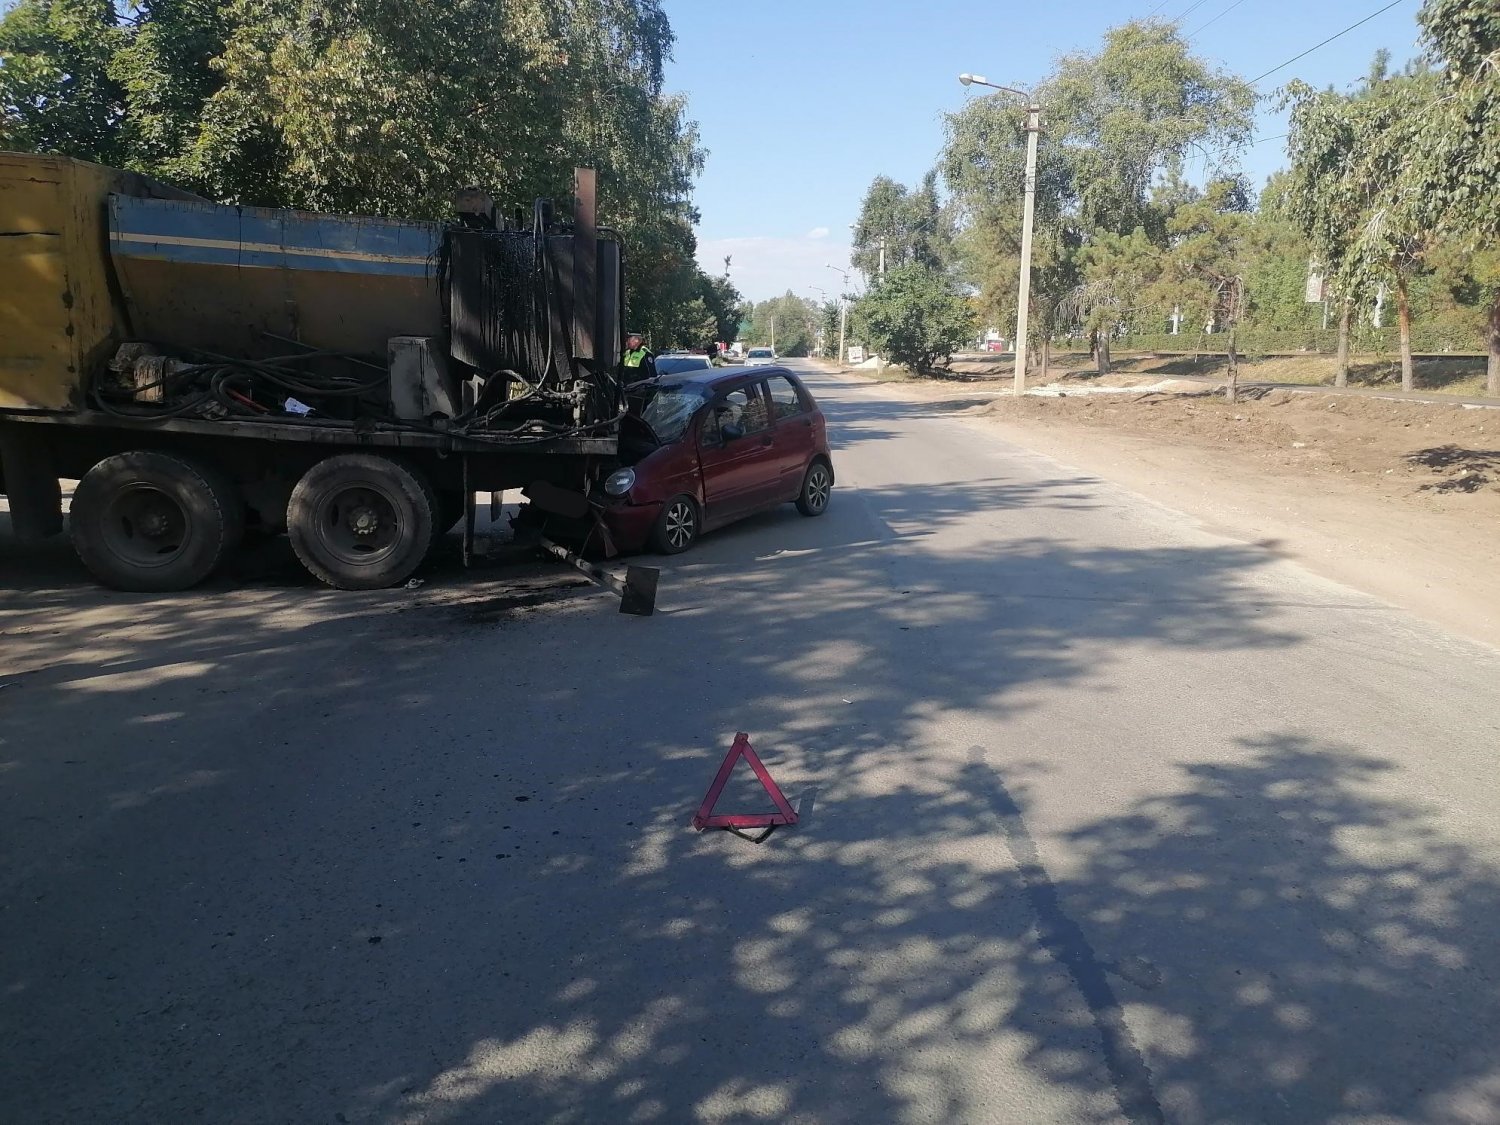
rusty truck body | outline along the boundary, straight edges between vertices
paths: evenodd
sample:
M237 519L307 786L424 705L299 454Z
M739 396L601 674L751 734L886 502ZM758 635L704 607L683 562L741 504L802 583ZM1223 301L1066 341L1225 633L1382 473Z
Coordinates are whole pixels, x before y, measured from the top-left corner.
M593 172L578 170L574 214L556 215L548 202L503 216L480 190L459 192L455 219L441 223L220 205L135 174L59 157L0 152L0 482L17 536L28 541L63 532L62 481L77 480L66 521L74 546L96 578L119 589L185 589L211 574L249 526L288 534L304 566L334 587L373 588L405 581L443 533L465 516L471 534L473 494L522 487L578 516L592 487L614 464L625 400L618 376L624 296L623 251L617 239L596 227Z

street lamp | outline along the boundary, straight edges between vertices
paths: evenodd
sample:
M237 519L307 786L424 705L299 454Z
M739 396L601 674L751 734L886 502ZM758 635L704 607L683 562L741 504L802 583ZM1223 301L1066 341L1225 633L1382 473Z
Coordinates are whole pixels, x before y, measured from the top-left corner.
M846 313L847 309L845 296L842 291L839 298L840 320L838 361L840 370L842 371L846 360L845 337L846 329ZM846 291L849 284L849 272L829 263L825 263L825 267L841 274Z
M1016 361L1014 380L1014 393L1022 396L1025 392L1025 377L1030 288L1031 256L1036 184L1036 167L1040 109L1035 96L1024 91L991 83L981 76L966 73L959 76L959 80L964 86L979 85L1016 95L1027 102L1027 156L1024 189L1024 201L1018 315L1015 347Z

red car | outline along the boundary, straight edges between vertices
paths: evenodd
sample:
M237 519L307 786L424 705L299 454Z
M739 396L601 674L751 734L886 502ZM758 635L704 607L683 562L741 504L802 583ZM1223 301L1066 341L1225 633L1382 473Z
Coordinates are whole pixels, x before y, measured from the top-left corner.
M666 374L630 388L630 412L622 426L621 448L628 465L613 472L603 483L603 520L618 550L649 549L673 555L689 548L703 532L791 501L804 516L819 516L827 509L834 478L825 420L814 399L796 375L784 368L712 369Z

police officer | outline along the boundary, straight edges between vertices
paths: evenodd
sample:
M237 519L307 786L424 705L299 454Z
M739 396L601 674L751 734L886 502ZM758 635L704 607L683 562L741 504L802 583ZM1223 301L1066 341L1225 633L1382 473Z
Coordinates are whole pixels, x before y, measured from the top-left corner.
M625 383L631 383L656 377L654 355L644 343L639 333L633 332L627 336L622 362Z

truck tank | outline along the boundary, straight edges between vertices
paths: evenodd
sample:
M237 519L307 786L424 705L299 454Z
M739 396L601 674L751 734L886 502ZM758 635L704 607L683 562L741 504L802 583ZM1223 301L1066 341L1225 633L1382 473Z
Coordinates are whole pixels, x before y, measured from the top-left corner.
M580 169L575 223L554 223L549 205L538 202L532 223L497 224L492 204L455 224L216 204L144 177L61 157L0 152L0 410L78 410L98 403L99 387L113 385L105 368L122 342L134 341L168 355L255 361L300 352L386 369L393 340L429 340L459 365L454 377L502 375L527 401L486 415L503 428L537 420L585 425L608 422L617 412L618 390L610 373L619 354L623 300L623 260L619 243L595 230L593 171ZM405 372L392 370L391 399L409 399ZM244 394L219 402L234 414ZM381 410L344 403L350 412Z
M253 358L286 351L286 341L383 362L391 336L437 336L442 330L437 280L443 231L437 223L115 195L109 199L109 249L134 335L169 349L193 349Z

